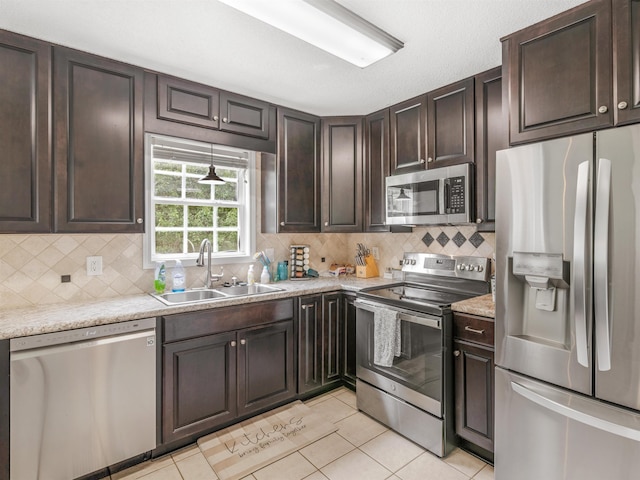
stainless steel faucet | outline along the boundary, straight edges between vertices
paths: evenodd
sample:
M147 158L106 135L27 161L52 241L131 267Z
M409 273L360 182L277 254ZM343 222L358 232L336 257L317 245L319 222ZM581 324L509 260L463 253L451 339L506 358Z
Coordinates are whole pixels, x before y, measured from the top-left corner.
M213 274L211 269L212 267L212 246L210 241L205 238L201 243L198 257L196 263L197 266L202 267L204 266L204 255L206 249L207 257L207 270L205 284L205 288L211 288L213 283L218 281L222 278L224 274L222 265L220 268L220 274Z

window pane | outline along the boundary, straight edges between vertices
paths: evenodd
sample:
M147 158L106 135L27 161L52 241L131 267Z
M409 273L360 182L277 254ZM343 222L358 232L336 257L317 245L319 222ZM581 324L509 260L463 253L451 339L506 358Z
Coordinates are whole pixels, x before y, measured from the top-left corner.
M189 227L213 227L213 217L214 207L200 206L188 206L188 223Z
M209 165L208 165L202 164L204 165L187 165L186 168L186 173L190 174L194 174L204 176L208 173Z
M227 179L237 179L238 177L238 170L234 169L217 168L216 173L221 177Z
M199 252L200 245L203 239L207 238L212 242L213 235L213 231L200 231L196 232L188 232L188 242L189 253Z
M159 174L155 174L154 182L155 184L155 189L154 194L156 197L160 197L181 198L181 184L182 180L180 176L171 176Z
M156 232L156 253L161 254L165 254L182 253L183 249L183 236L182 232Z
M238 209L236 208L219 207L217 216L218 220L217 227L238 227Z
M217 251L221 252L224 251L238 251L238 232L218 232L218 246Z
M182 164L175 162L168 162L156 161L154 164L155 170L158 171L181 172L182 168Z
M184 211L183 206L177 205L155 204L155 225L161 227L182 227L184 223Z
M198 178L190 178L186 178L186 197L194 199L211 199L211 184L202 184L198 183ZM207 174L205 173L203 176Z
M237 184L234 182L227 182L224 184L215 186L214 197L216 200L237 201Z

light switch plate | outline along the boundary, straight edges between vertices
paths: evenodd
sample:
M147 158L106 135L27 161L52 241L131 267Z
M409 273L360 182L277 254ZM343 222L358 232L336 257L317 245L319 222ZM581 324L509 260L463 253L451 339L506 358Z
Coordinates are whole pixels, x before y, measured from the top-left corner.
M95 276L102 275L102 256L90 256L86 258L86 270L88 276Z

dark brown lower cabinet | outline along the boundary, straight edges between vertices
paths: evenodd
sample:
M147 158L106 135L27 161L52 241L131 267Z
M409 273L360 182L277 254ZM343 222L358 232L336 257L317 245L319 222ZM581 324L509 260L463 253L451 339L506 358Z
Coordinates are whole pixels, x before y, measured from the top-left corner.
M296 396L294 350L293 299L279 301L256 303L245 306L230 307L163 317L162 377L162 444L201 435L241 418L286 402Z
M354 303L357 295L342 293L342 320L343 342L343 358L344 360L342 374L342 378L345 383L355 389L356 379L356 346L355 342L356 336L356 308Z
M455 429L462 446L493 462L494 416L494 358L493 335L493 320L471 315L454 314L455 410Z

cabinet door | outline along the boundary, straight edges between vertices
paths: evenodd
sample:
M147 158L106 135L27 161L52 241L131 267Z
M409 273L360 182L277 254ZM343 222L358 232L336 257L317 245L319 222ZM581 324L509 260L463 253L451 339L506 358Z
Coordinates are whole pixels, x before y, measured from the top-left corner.
M294 357L295 353L293 319L266 326L238 331L238 412L239 416L262 409L294 397L296 393L294 365Z
M323 354L322 329L322 295L302 297L299 299L298 322L298 393L302 394L316 389L321 387L323 378L322 371Z
M365 117L364 168L364 193L365 197L364 216L364 230L368 232L381 231L388 231L389 227L385 223L385 179L390 173L389 144L389 110L387 109Z
M220 95L220 118L222 123L220 125L221 130L265 139L269 137L269 104L255 99L223 91Z
M615 93L614 102L616 106L616 124L634 123L640 121L640 34L640 0L613 0L614 59Z
M68 49L55 47L54 52L54 132L55 140L54 159L56 167L56 213L55 230L59 232L140 232L144 231L143 218L144 193L143 166L143 71L139 68Z
M177 78L161 75L157 75L157 116L160 118L206 128L219 128L219 115L220 91L214 88Z
M344 363L342 372L343 380L355 388L356 378L356 308L354 303L356 299L356 295L342 294L342 325L343 339L342 346Z
M278 229L279 233L298 232L320 232L321 228L320 223L321 206L320 201L320 119L314 116L284 109L278 109L278 206Z
M412 171L425 169L426 137L426 94L393 106L390 110L391 156L391 168L392 174L402 173Z
M0 31L0 94L0 232L49 232L51 227L51 169L49 124L51 48L48 44L7 32Z
M488 451L493 453L494 424L493 420L494 416L494 353L492 349L457 340L454 340L455 373L455 392L456 432L459 436L475 444Z
M162 422L162 442L166 443L190 435L205 431L234 419L237 415L236 400L236 332L230 332L167 344L163 346Z
M344 361L343 352L343 336L341 294L336 293L334 294L323 295L323 314L322 323L323 353L323 371L322 380L323 386L333 382L340 382L341 380Z
M474 162L474 79L470 78L439 89L427 94L428 132L427 167L432 168L470 162Z
M502 106L502 85L501 68L499 67L475 76L476 118L476 221L478 231L495 231L495 196L496 174L495 167L497 151L508 148L508 139L507 120L503 113Z
M503 46L503 65L506 69L503 79L508 80L508 90L510 118L510 144L533 141L601 128L613 124L611 81L611 17L610 2L599 0L585 3L573 9L518 32L507 38Z
M323 144L323 185L322 200L323 232L357 232L362 231L362 117L342 117L340 118L326 118L322 120Z

